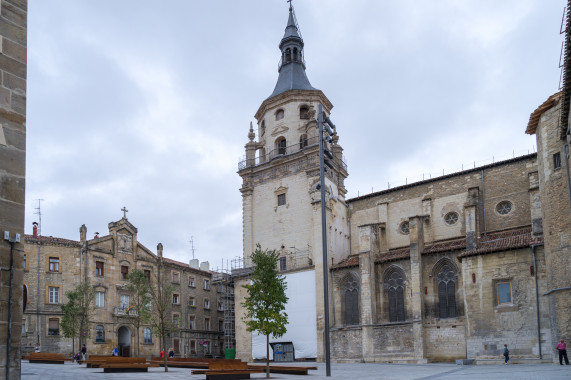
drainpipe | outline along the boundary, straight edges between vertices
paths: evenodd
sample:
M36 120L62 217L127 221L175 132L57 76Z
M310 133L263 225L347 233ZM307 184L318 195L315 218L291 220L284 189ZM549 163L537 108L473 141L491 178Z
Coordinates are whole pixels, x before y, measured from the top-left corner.
M540 324L539 301L538 283L537 276L537 268L535 251L536 245L531 245L533 260L534 275L535 283L536 307L537 327L538 345L539 351L539 355L540 361L542 358L541 335L540 332ZM544 244L537 244L542 245Z
M40 251L41 243L39 239L41 238L37 237L38 240L37 245L37 280L36 303L36 323L37 341L41 346L40 337L41 336L40 331L39 312L40 306Z

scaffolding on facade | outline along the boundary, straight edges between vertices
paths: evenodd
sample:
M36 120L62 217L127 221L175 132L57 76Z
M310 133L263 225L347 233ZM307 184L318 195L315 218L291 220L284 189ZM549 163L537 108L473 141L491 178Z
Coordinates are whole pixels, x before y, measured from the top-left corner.
M222 262L222 268L217 268L213 274L212 281L217 290L218 309L223 308L223 313L224 349L235 349L236 345L235 330L235 311L234 282L231 273L231 269L228 265L224 266L224 262Z

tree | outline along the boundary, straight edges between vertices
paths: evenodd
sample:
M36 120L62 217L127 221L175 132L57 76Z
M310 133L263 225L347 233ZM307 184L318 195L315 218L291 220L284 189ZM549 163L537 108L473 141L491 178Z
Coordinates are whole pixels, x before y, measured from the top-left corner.
M130 311L127 320L127 322L133 326L136 332L137 346L136 356L139 356L140 342L140 326L149 322L150 318L150 307L151 299L149 282L143 271L138 269L135 269L128 274L128 281L127 289L129 292L130 300L130 304L129 306L133 308L135 312Z
M88 281L84 281L77 286L73 290L66 292L67 302L61 306L63 314L61 325L63 337L72 337L72 349L75 354L75 337L79 337L79 347L90 335L89 326L91 315L94 309L95 292L92 285Z
M284 312L288 299L285 293L287 286L285 282L285 277L279 275L277 267L279 255L275 250L262 250L260 244L257 244L256 249L251 256L252 262L254 266L253 272L250 277L251 283L243 286L247 291L248 294L241 306L246 308L246 314L243 318L249 332L256 331L266 336L266 378L269 378L269 336L271 335L276 338L283 336L287 331L286 326L288 322L288 314Z
M157 247L158 252L157 263L157 279L156 283L150 286L151 304L150 321L153 329L154 335L160 338L160 346L165 353L164 358L164 364L165 372L168 372L166 339L172 330L177 327L173 325L171 317L173 287L167 281L164 271L164 266L162 254L163 247L160 242Z

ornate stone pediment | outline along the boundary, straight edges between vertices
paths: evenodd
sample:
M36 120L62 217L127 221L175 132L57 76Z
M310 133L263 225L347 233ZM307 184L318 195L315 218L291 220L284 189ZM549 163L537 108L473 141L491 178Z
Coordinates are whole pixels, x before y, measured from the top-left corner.
M275 127L271 134L273 136L275 136L283 134L289 130L289 128L284 124L282 124Z

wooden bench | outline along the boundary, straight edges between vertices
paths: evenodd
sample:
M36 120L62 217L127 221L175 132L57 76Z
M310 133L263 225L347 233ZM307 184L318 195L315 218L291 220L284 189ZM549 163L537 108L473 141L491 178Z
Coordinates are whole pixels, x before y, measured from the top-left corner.
M246 379L250 379L250 373L262 373L263 371L259 369L248 369L248 363L234 360L219 359L215 359L209 362L208 370L192 370L192 374L206 374L206 380L223 380Z
M140 357L108 357L101 360L98 364L99 368L103 369L105 373L112 372L148 372L148 367L157 367L159 366L151 363L147 363L146 358Z
M308 375L308 370L317 370L318 368L314 366L290 366L274 365L270 365L270 373L290 374L295 375ZM248 365L248 369L263 369L264 373L266 370L266 365L260 365Z
M42 352L38 353L34 352L30 352L30 354L26 356L27 360L31 363L55 364L63 364L67 361L74 361L70 358L64 354L56 353Z
M170 367L196 368L209 369L209 363L213 361L240 362L242 362L238 359L224 359L202 358L167 358L167 365ZM152 357L150 362L164 367L164 359L160 357Z
M108 355L89 355L87 360L83 361L85 363L87 368L99 368L99 364L106 361L106 359L110 358L114 358L114 356Z

